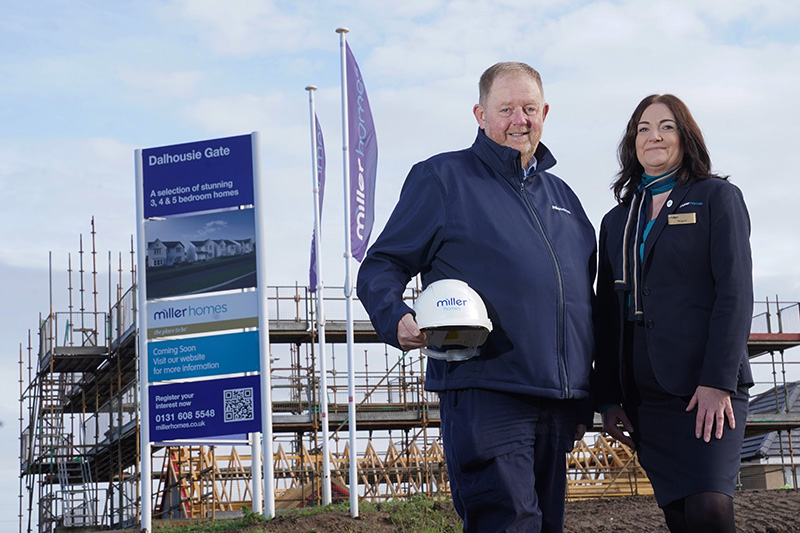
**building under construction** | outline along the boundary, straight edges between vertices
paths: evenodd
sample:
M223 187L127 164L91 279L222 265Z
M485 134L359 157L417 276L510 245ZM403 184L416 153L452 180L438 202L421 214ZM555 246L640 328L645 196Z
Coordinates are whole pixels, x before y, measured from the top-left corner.
M154 520L227 517L253 507L251 444L245 439L153 443L151 457L140 457L140 401L136 320L136 260L120 256L113 275L109 270L109 309L99 309L94 227L92 231L91 267L84 268L84 250L74 271L70 261L67 310L48 312L20 347L20 469L19 530L47 532L79 528L116 529L134 526L140 522L141 461L151 461ZM348 395L344 298L342 288L325 288L327 377L332 493L334 501L348 499L352 490L364 501L402 499L421 492L433 498L449 498L448 479L440 439L437 396L424 392L424 359L417 350L405 353L379 343L362 307L356 303L354 332L357 367L355 377L358 441L358 487L349 486ZM277 509L321 504L322 441L315 296L304 286L268 287L270 355L272 362L273 458ZM747 435L777 432L781 440L780 470L785 485L797 487L800 476L800 413L791 411L788 399L792 376L800 377L800 350L786 351L800 344L800 303L774 301L757 302L749 348L762 399L760 412L748 417ZM653 493L650 484L630 450L602 433L593 433L577 445L568 458L568 498L575 499ZM747 478L759 487L757 468ZM417 291L410 287L406 297L414 299Z

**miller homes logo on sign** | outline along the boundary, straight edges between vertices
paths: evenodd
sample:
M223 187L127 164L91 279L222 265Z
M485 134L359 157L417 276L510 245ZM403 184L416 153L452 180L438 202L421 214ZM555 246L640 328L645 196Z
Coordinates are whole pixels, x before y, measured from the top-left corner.
M161 300L150 302L147 307L148 317L148 339L184 335L193 335L210 332L258 327L258 308L257 291L239 293L194 297L190 299L174 300Z
M144 191L144 216L147 218L234 207L254 204L252 135L232 137L146 149L142 151L142 168Z

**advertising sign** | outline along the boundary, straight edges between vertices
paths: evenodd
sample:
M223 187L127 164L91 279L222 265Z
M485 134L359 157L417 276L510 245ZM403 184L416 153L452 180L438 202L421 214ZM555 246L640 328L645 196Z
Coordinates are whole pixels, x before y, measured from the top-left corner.
M146 149L142 151L144 218L160 217L185 213L227 208L254 204L252 137L248 135L232 137Z
M150 415L149 419L150 439L155 442L178 439L183 439L257 432L261 431L261 401L258 375L241 377L149 386Z
M259 368L259 331L247 332L147 342L148 360L148 377L151 382L246 372L257 372Z
M259 265L264 263L264 252L257 243L258 233L256 219L262 214L256 198L259 163L257 132L249 134L136 150L137 238L137 266L141 281L138 294L141 361L142 397L143 442L188 438L239 435L260 431L260 378L241 375L259 372L268 339L268 320L259 320L265 305L258 296ZM150 456L143 444L142 457Z

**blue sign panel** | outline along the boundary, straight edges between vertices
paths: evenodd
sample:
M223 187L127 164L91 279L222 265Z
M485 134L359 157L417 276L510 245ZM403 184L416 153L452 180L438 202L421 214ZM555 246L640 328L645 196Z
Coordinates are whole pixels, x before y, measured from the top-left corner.
M261 404L259 375L250 376L149 386L150 418L150 438L152 442L258 432L261 432Z
M254 372L259 370L259 343L258 330L246 332L160 341L151 341L147 343L148 353L148 381L152 382L246 372Z
M252 135L245 135L148 149L142 150L142 165L144 204L144 217L147 218L234 207L254 204Z

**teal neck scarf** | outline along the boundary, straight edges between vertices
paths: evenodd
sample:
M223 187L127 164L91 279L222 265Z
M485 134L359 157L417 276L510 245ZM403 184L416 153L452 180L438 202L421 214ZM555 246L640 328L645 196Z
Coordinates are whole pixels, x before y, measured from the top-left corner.
M648 227L647 222L647 215L653 195L667 192L674 188L678 171L680 166L665 173L654 176L643 174L641 182L631 201L623 238L623 271L624 279L614 281L618 289L630 293L630 304L628 312L628 319L634 321L643 319L639 281L641 266L643 245Z

